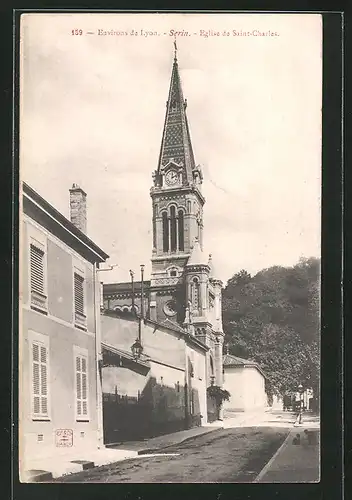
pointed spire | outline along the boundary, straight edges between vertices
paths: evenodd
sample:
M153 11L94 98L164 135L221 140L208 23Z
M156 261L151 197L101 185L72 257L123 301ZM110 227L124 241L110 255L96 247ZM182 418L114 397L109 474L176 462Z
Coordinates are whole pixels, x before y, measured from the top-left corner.
M217 283L221 284L222 283L217 273L216 267L214 266L214 262L212 256L212 254L209 254L209 256L208 265L210 269L209 276L213 283Z
M160 176L164 167L171 161L177 164L182 172L182 184L187 185L193 183L193 170L195 167L195 163L186 113L187 102L183 96L177 58L177 46L175 37L174 44L174 58L165 119L157 173Z
M195 240L194 245L192 249L191 254L187 263L187 266L191 266L200 265L206 266L208 265L206 262L205 256L201 248L199 241L199 240L196 236Z
M208 265L210 269L210 273L209 274L210 278L214 279L218 279L217 273L216 272L216 268L214 266L214 260L213 262L212 254L209 254L209 256Z
M214 267L212 258L212 254L209 254L208 265L210 269L209 277L210 276L212 279L214 276Z

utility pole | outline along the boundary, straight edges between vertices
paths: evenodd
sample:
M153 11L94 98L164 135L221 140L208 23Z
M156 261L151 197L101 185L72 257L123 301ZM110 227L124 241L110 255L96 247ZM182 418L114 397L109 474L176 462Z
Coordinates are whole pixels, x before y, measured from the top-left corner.
M134 281L134 273L131 269L129 272L130 272L132 287L132 312L135 316L136 313L135 304L135 298Z
M144 320L144 267L146 267L142 264L140 265L141 275L141 309L139 323L139 340L141 343L141 337L142 323Z

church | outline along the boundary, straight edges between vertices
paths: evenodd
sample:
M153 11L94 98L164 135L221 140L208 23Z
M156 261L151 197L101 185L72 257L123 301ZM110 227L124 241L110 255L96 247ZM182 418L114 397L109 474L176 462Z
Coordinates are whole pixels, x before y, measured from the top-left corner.
M216 274L211 255L206 255L203 249L203 212L206 201L202 193L203 176L201 166L196 163L193 150L187 114L187 100L183 95L176 49L175 51L160 150L156 168L152 173L152 185L150 190L152 218L151 278L147 281L133 281L133 275L131 282L103 284L104 309L108 315L114 312L118 316L127 317L134 314L159 326L182 332L189 338L193 339L206 348L206 386L214 385L223 386L223 347L224 335L222 325L221 300L222 282Z

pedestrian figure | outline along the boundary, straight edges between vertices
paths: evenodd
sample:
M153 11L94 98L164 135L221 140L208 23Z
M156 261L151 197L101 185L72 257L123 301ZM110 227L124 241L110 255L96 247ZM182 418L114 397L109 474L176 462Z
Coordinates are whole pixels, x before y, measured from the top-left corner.
M304 432L307 438L308 442L309 445L313 445L317 444L316 433L313 432L306 429Z
M296 434L295 438L293 440L292 444L295 445L300 445L300 434Z

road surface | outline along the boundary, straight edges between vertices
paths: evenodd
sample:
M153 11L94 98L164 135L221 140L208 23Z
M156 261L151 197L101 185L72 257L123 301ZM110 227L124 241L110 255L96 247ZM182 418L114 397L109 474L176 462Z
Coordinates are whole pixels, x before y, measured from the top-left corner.
M182 444L176 445L154 454L144 456L84 471L61 478L54 482L90 482L113 483L213 483L252 482L284 441L292 424L292 419L284 414L276 415L268 414L259 421L252 420L247 428L244 422L242 427L230 427L230 420L226 423L228 427L193 439Z

